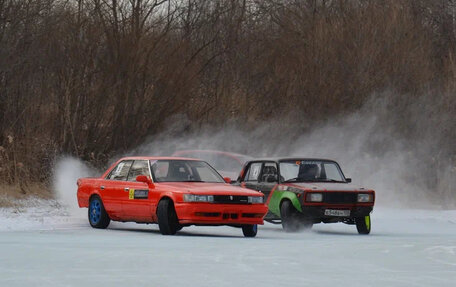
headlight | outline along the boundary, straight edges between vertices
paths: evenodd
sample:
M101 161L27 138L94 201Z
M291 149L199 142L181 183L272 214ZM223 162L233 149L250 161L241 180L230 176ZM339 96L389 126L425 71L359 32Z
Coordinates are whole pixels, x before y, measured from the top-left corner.
M186 202L213 202L214 200L214 196L212 195L200 195L188 194L184 194L183 199Z
M323 198L323 197L322 193L307 193L306 197L306 201L309 202L322 202Z
M255 204L262 204L264 201L264 197L262 196L248 196L248 203Z
M373 202L373 195L371 194L358 194L358 196L357 201L360 202Z

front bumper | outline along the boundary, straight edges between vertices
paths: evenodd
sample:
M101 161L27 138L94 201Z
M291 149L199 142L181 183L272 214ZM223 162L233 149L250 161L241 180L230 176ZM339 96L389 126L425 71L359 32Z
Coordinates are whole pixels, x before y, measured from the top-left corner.
M310 206L302 205L302 216L309 218L337 218L337 216L325 215L325 210L327 209L346 210L350 210L350 216L346 218L352 218L363 217L369 215L373 210L373 206L332 206L328 205L316 206Z
M227 204L205 203L175 203L175 208L180 224L223 225L232 225L255 224L264 224L263 219L269 208L264 204Z

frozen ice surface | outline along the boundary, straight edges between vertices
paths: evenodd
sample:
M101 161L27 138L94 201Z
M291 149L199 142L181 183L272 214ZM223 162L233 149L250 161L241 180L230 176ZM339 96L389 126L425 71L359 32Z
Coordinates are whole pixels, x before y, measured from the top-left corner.
M156 225L144 225L112 222L107 230L91 229L86 218L86 209L70 214L52 204L47 207L29 207L22 210L0 209L0 286L234 286L446 286L456 286L456 211L382 209L377 207L372 216L373 229L371 235L365 236L358 235L354 226L339 224L318 224L309 232L291 234L283 232L280 225L267 224L260 227L256 238L244 238L240 229L229 227L186 227L175 236L161 236Z

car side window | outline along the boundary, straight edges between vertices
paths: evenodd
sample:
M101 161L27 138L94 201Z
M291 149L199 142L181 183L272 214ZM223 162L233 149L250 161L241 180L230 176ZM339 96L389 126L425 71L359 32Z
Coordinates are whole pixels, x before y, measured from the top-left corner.
M106 179L113 180L126 180L131 166L133 162L132 160L126 160L128 161L123 161L121 162L114 168L113 169L107 177Z
M249 167L249 168L244 179L244 181L253 182L258 181L261 169L262 163L252 163Z
M262 169L261 178L261 182L267 182L271 183L279 181L278 180L277 168L277 164L272 162L269 162L265 163Z
M148 161L146 160L135 160L129 171L127 181L136 181L136 177L139 175L143 175L150 176L149 172Z

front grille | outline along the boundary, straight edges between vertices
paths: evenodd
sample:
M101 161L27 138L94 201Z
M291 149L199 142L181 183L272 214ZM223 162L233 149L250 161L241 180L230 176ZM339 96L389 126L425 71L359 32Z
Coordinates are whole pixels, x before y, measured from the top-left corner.
M222 218L225 219L230 219L228 218L234 219L238 219L239 215L235 213L223 213Z
M242 213L242 217L247 218L259 218L263 217L263 214L259 213Z
M216 213L218 212L213 213L205 212L196 212L195 214L196 216L207 217L220 217L221 213Z
M323 203L340 204L349 204L356 203L357 201L357 193L351 192L325 192L327 193L323 193Z
M214 203L229 204L248 204L248 197L246 196L242 196L218 195L214 195Z

